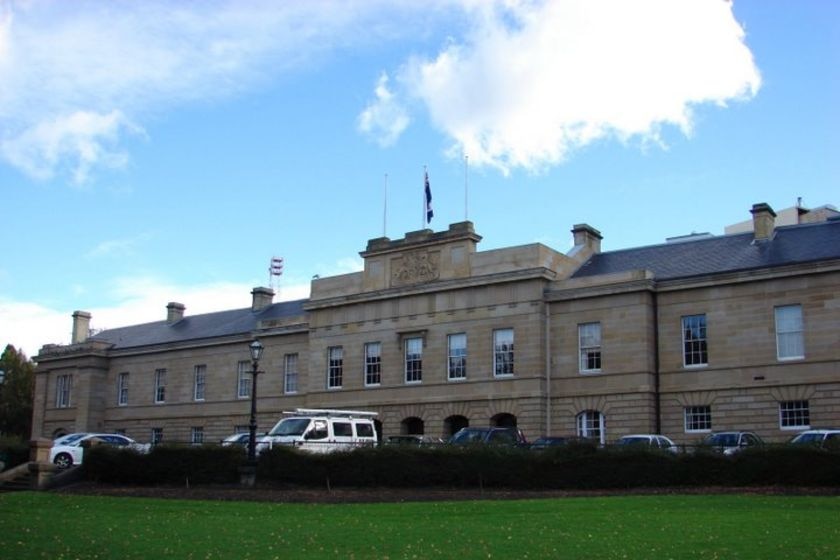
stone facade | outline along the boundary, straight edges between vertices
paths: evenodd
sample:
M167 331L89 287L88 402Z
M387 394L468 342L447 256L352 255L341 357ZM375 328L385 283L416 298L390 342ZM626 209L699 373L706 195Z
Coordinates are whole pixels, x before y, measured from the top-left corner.
M707 264L700 272L691 271L692 251L710 240L689 241L677 250L685 255L687 274L658 272L631 253L615 256L629 262L597 274L581 273L600 256L601 233L584 223L573 228L575 247L565 255L539 243L481 252L471 223L463 221L441 232L416 231L399 240L380 238L367 242L362 272L313 280L309 300L274 304L269 289L255 288L251 308L191 318L182 304L169 303L165 322L102 332L90 338L75 334L70 346L45 346L38 357L33 437L51 437L64 431L119 431L148 442L154 429L165 441L188 442L199 434L210 443L247 426L250 408L249 387L249 342L257 336L265 346L258 378L258 430L268 430L285 411L298 407L376 410L382 434L417 433L445 437L463 425L516 424L530 437L580 433L610 441L629 433L662 433L681 443L693 443L709 430L751 429L770 441L781 441L807 425L840 427L840 247L813 259L790 259L741 269ZM757 240L745 239L743 251L772 253L773 243L789 243L768 205L753 206ZM788 335L804 349L803 356L778 356L777 309L781 306L800 318L801 330ZM686 317L703 322L701 363L686 363ZM840 231L840 223L825 223L810 226ZM82 312L75 321L91 319Z

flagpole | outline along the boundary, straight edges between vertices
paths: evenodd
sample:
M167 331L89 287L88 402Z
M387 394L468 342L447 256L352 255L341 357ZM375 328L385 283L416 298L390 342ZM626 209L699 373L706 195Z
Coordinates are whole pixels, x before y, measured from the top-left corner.
M422 201L421 210L422 208L421 217L421 230L426 228L426 192L425 188L426 180L428 176L427 170L427 166L424 164L424 171L423 180L424 188L422 192Z
M468 221L468 160L468 156L466 153L464 157L465 162L464 167L464 198L465 212L464 217L465 221Z
M385 173L384 178L384 196L383 219L383 231L382 236L387 238L387 208L388 186L388 175L389 174Z

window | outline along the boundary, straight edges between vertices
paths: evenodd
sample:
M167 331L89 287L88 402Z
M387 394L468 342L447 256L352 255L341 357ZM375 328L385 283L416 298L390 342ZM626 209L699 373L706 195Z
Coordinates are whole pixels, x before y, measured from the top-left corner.
M577 415L576 419L577 429L577 435L584 438L597 439L601 444L605 443L605 425L604 416L601 412L594 410L586 410Z
M166 369L159 369L155 372L154 395L154 403L165 403L166 381Z
M422 380L422 359L423 341L422 337L405 338L405 383L420 383Z
M467 354L467 336L463 333L448 335L448 380L462 380L466 378L467 372L466 366Z
M206 372L206 365L196 365L194 368L194 401L203 401L205 398Z
M327 383L327 388L341 388L343 381L343 348L339 346L328 347L328 360Z
M587 323L578 325L579 337L579 350L580 362L579 364L580 372L601 372L601 326L599 322Z
M514 333L513 329L501 329L493 331L494 351L494 376L508 376L514 374Z
M128 388L129 372L123 372L118 374L117 385L117 404L120 406L124 406L128 404Z
M376 386L380 384L381 380L381 344L378 342L366 343L364 347L365 357L365 386Z
M689 406L684 409L685 421L685 432L707 432L712 430L711 406L706 405L704 406Z
M237 398L250 398L251 394L252 375L251 371L252 367L250 361L240 361L238 364L237 387Z
M775 319L776 333L777 355L777 360L784 360L801 359L804 357L802 310L801 305L790 305L775 307Z
M56 391L56 408L70 408L72 387L72 374L65 374L57 376Z
M809 400L798 400L796 401L787 401L779 403L779 407L780 429L806 429L810 427Z
M352 437L353 435L351 422L333 422L333 432L336 437Z
M690 367L703 366L708 364L707 340L706 315L682 316L683 347L684 367Z
M204 443L204 432L203 427L192 427L191 430L191 443L195 445L200 445Z
M286 354L284 358L284 392L287 394L293 394L298 392L298 354Z
M151 428L151 436L150 441L152 445L156 445L163 442L163 428Z

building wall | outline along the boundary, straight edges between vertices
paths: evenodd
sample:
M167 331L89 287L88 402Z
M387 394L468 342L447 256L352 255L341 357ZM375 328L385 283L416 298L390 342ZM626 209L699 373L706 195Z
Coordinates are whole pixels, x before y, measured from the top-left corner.
M202 427L207 441L215 441L248 424L250 399L237 397L237 363L249 360L247 344L257 335L265 346L258 379L258 430L269 430L284 411L298 407L376 410L385 436L402 433L407 419L419 418L427 435L448 436L450 419L464 417L473 425L488 425L502 417L513 418L529 437L575 434L577 416L586 411L602 412L607 442L627 434L661 432L682 443L693 443L704 434L685 430L685 407L710 406L713 429L749 429L774 442L789 438L791 431L779 426L779 402L808 400L812 426L840 426L840 265L821 263L658 283L649 270L570 280L574 261L539 244L476 253L477 238L470 227L460 226L438 235L424 230L399 241L371 240L365 253L365 272L314 281L304 316L255 324L254 330L223 338L131 348L109 348L109 344L90 342L44 349L38 359L33 435L51 437L58 431L121 430L141 441L149 441L152 428L163 428L165 441L187 442L192 428ZM793 304L802 305L805 358L777 360L774 307ZM701 367L683 367L681 316L705 314L709 363ZM578 325L594 322L601 327L601 369L596 372L580 372ZM493 332L497 329L514 329L515 374L507 378L493 375ZM451 381L447 377L448 334L467 335L467 379ZM421 383L405 383L404 339L414 335L424 339ZM381 383L374 387L364 386L364 344L381 342ZM340 388L327 388L327 353L330 346L343 347L343 381ZM293 394L284 393L284 357L298 355L299 391ZM59 375L73 375L73 397L68 408L56 407L56 385ZM206 365L206 396L200 403L193 398L195 365ZM154 403L154 377L157 369L167 370L166 401ZM121 372L129 372L128 404L117 403L117 383Z

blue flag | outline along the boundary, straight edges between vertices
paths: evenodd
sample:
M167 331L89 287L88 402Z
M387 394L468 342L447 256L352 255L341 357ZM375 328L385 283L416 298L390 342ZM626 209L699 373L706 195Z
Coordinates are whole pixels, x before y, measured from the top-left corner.
M429 223L434 215L432 207L432 197L429 180L428 173L429 172L425 172L425 198L426 222Z

